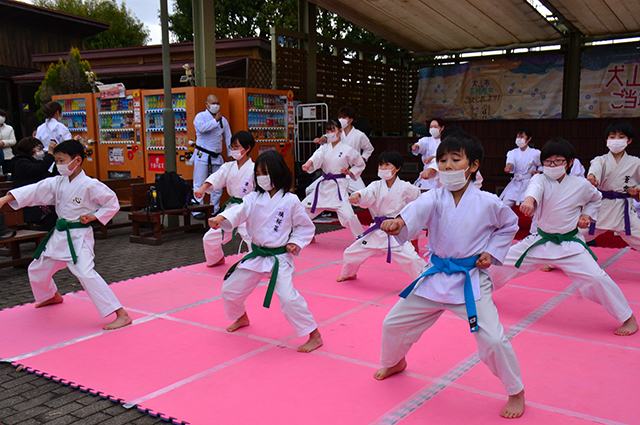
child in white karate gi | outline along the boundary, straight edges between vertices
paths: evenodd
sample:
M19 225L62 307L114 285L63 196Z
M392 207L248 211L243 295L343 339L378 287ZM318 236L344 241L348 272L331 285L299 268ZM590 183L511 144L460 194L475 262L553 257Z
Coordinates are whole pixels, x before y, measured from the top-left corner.
M403 166L403 159L401 154L396 151L388 150L381 153L378 158L378 174L380 180L375 181L365 188L354 193L349 199L352 204L369 209L374 221L363 235L345 250L343 257L343 266L341 275L336 281L354 280L359 267L369 258L374 255L387 257L387 262L396 261L409 276L413 279L417 278L427 263L419 256L411 243L400 244L380 229L380 225L385 219L394 218L406 204L418 198L420 190L415 186L398 178L397 174Z
M58 271L67 268L76 276L103 318L115 313L116 319L104 327L105 331L129 325L133 321L102 277L94 269L94 241L93 230L89 223L95 219L106 225L119 210L119 204L116 194L101 182L85 175L82 166L85 155L82 143L75 140L65 140L54 148L55 162L60 175L42 180L37 183L11 190L8 194L0 199L0 209L6 202L15 209L32 206L55 205L58 218L56 226L45 238L34 255L35 259L28 267L28 273L37 308L53 304L62 303L64 299L58 291L52 276Z
M440 118L434 118L428 122L429 130L430 135L419 139L412 147L412 154L421 156L423 166L423 170L418 178L413 184L423 191L438 188L437 167L434 161L437 150L441 140L442 132L445 128L444 121Z
M221 211L237 207L241 204L244 197L254 190L254 163L248 155L256 143L253 137L248 131L240 131L232 135L229 153L236 161L226 162L215 172L207 178L203 184L194 194L197 199L201 199L205 193L211 193L226 187L230 199L221 207ZM211 229L203 236L203 245L207 266L211 267L224 264L225 260L222 245L227 243L232 239L234 232L224 232L219 229ZM238 227L237 231L246 243L250 244L251 240L246 230L246 226L243 222Z
M396 219L383 221L382 230L392 235L398 235L399 243L408 240L426 226L429 230L428 245L432 253L427 270L401 293L401 298L386 316L383 325L381 356L382 367L374 375L375 379L382 380L405 369L407 365L405 357L411 347L421 336L447 310L467 320L478 344L479 357L502 382L509 397L501 416L511 418L522 416L524 409L524 392L519 365L512 346L506 337L491 296L492 282L486 270L492 263L501 263L517 231L517 215L495 195L478 189L468 181L474 178L483 158L483 150L479 142L467 134L456 134L442 140L437 152L437 160L442 187L425 193L404 208Z
M302 248L309 244L315 232L315 228L296 195L288 192L291 185L291 174L282 156L276 151L267 151L258 156L255 167L256 190L243 198L243 203L238 207L226 210L217 216L209 219L210 227L214 229L222 228L226 232L230 232L241 223L246 222L248 233L252 236L251 250L242 260L231 267L226 276L222 289L222 297L226 317L234 322L226 331L233 332L250 324L244 301L265 277L270 279L263 306L268 308L274 291L278 295L280 308L298 337L309 335L308 341L297 349L301 352L310 352L322 346L322 339L313 316L310 312L304 299L294 287L292 282L293 264L293 255L297 255Z
M540 166L540 150L529 147L529 142L532 140L531 131L527 129L522 129L517 133L516 140L516 144L518 147L511 150L507 153L505 172L514 174L512 179L502 192L500 197L507 206L511 207L515 205L519 205L524 199L524 194L532 176L537 173Z
M363 233L363 229L349 202L347 192L349 183L347 179L357 180L366 166L361 155L341 140L342 129L339 121L331 119L326 126L328 142L318 148L307 162L302 165L302 170L306 172L311 173L318 169L322 169L323 174L314 191L302 201L311 219L317 216L325 210L336 211L341 225L351 231L354 239Z
M610 151L606 154L592 159L587 178L602 194L603 198L598 221L591 224L588 230L580 231L588 242L606 231L614 231L630 246L640 252L640 220L635 212L631 197L639 201L640 189L640 158L626 154L626 148L634 139L634 130L630 123L622 120L611 124L606 128L607 146Z
M578 227L587 228L592 220L596 220L602 211L598 212L601 204L601 194L584 178L568 175L575 153L573 146L565 139L555 138L546 143L540 156L543 166L543 173L533 177L527 189L524 202L520 206L520 211L529 216L536 213L537 231L510 248L502 267L491 267L490 272L496 288L504 286L508 280L535 270L540 264L549 264L562 270L573 281L584 297L602 305L617 321L624 323L614 332L619 335L629 335L637 332L638 326L630 306L619 287L597 263L594 255L586 245L583 238L578 231Z

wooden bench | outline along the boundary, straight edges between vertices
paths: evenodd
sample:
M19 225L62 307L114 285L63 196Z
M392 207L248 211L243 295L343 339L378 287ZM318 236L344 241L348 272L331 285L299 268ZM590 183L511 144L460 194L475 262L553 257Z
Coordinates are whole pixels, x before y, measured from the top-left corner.
M0 246L8 247L11 259L5 261L3 257L0 257L0 268L21 266L28 265L33 259L31 256L27 257L22 257L21 252L20 245L29 242L34 242L37 247L47 234L45 231L27 230L16 230L24 223L22 210L14 210L6 204L0 211L0 213L4 213L5 222L7 227L18 231L13 238L0 240Z
M123 211L131 210L131 185L143 183L144 179L141 177L134 178L118 179L113 179L101 181L116 193L120 206L120 210ZM94 236L98 239L106 239L108 235L108 230L132 226L132 222L116 223L109 223L105 225L96 221L97 224L94 227Z
M156 245L162 244L162 235L172 233L197 230L204 230L206 222L191 224L192 212L203 212L208 219L213 213L215 206L207 204L194 205L180 209L176 209L154 212L147 212L145 209L147 205L147 191L155 184L149 183L131 184L131 210L129 217L132 223L132 234L130 237L130 242ZM163 219L165 215L170 216L182 216L184 221L183 225L171 228L163 228ZM151 228L146 231L141 231L141 227L149 226Z
M13 182L11 181L2 181L4 182L0 182L0 190L9 190L13 188Z

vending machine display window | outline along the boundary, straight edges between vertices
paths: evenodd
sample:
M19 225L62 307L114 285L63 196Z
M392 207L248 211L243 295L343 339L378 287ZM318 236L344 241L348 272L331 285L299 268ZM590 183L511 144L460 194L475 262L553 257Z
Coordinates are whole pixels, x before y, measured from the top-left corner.
M162 94L144 96L145 110L146 145L147 151L160 151L164 150L164 119L163 115L165 106L164 95ZM186 97L186 93L174 93L172 96L172 108L174 112L174 122L176 134L176 150L181 151L185 151L189 149L187 133L187 118Z

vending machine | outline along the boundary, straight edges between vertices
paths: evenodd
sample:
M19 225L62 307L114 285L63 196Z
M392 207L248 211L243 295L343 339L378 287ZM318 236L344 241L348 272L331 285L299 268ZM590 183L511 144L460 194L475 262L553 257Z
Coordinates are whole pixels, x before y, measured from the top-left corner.
M220 101L220 111L229 120L229 97L226 89L199 87L172 88L172 98L171 103L174 115L177 173L187 180L193 178L193 165L189 161L195 149L196 135L193 123L196 114L205 110L207 96L211 94L216 95ZM165 107L164 89L157 90L146 90L142 92L144 112L145 129L144 136L144 154L146 162L146 182L154 182L157 176L165 172L164 140L165 136L163 112ZM225 157L228 153L223 149Z
M292 173L294 172L294 165L295 161L293 145L294 137L293 92L248 88L230 88L229 93L229 105L231 112L230 124L233 131L245 130L251 132L256 142L256 146L250 155L254 161L260 153L269 150L276 150L281 153Z
M99 156L95 142L98 138L97 135L96 118L95 99L92 93L81 94L63 95L52 96L52 100L58 102L62 107L62 117L61 121L69 130L74 137L78 135L82 137L82 141L85 147L85 151L86 157L83 164L83 169L88 176L95 178L99 178Z
M140 100L140 90L123 90L118 93L114 91L103 92L96 96L96 103L99 139L98 147L100 162L99 172L100 180L145 177L145 172L142 139L142 130Z

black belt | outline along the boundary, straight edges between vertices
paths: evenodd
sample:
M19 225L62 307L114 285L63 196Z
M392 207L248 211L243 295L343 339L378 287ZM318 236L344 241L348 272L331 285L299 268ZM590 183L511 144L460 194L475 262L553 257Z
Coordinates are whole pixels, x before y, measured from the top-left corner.
M208 154L209 155L207 159L208 174L212 174L212 158L218 158L221 154L206 149L198 145L196 145L196 149Z

